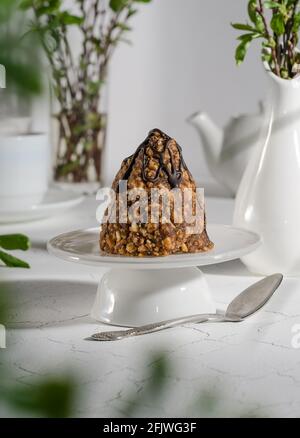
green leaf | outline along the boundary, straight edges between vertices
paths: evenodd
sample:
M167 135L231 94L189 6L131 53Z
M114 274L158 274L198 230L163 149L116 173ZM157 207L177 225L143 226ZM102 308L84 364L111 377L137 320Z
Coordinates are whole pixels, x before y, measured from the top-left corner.
M98 94L101 86L102 85L101 81L88 81L87 84L87 91L90 96L94 96Z
M271 53L266 52L268 51L263 51L262 54L262 59L263 61L268 63L269 65L272 61L272 57Z
M263 20L261 16L257 14L256 21L256 27L257 31L258 31L262 33L266 32L265 31L265 26Z
M277 36L280 36L284 34L285 32L285 21L283 15L280 13L276 13L278 14L274 14L271 21L271 27L274 32Z
M117 22L117 27L124 31L130 31L133 29L127 25L123 23L119 22L118 24Z
M274 8L278 9L280 5L274 1L265 1L264 3L264 7L268 9L276 9Z
M57 169L58 174L61 176L65 176L74 171L80 167L80 162L77 158L76 160L68 163L64 165L59 166Z
M252 36L244 36L244 37L241 42L238 46L236 50L235 57L237 65L240 65L244 60L248 49L252 40Z
M13 234L9 235L0 235L0 247L1 247L7 250L21 250L25 251L29 249L30 247L30 241L28 237L22 234Z
M282 68L280 72L282 78L285 79L289 79L290 76L289 75L288 69L287 71L285 68Z
M8 267L28 268L30 268L30 265L26 262L19 259L5 252L0 250L0 260Z
M124 8L129 2L128 0L110 0L109 5L111 9L115 12L118 12Z
M74 15L71 14L66 11L65 11L58 15L61 23L67 25L80 25L84 21L83 17L81 17Z
M249 34L245 34L238 37L238 40L247 42L251 42L253 40L261 37L261 34L257 33L247 33Z
M256 28L253 27L247 24L235 23L231 23L231 25L234 29L248 31L252 32L256 32Z
M271 48L272 49L276 48L276 40L275 42L274 38L271 37L271 38L264 42L263 43L263 47L267 48Z
M60 0L48 0L45 5L43 0L40 3L40 7L36 8L36 12L38 17L45 15L49 15L59 11L62 1Z
M129 5L133 2L130 0L110 0L109 5L111 9L115 12L119 12L120 11L127 6L131 6ZM153 0L132 0L136 3L149 3ZM131 15L133 15L132 13Z
M7 284L0 282L0 323L4 325L7 321L9 312L10 298L9 300L10 294L10 288L7 287ZM1 399L1 394L0 397Z
M263 33L265 30L265 28L263 20L261 16L257 11L257 0L250 0L248 4L248 14L250 18L250 19L255 26L256 31Z
M40 381L36 384L22 387L16 386L5 391L1 396L5 398L5 401L18 410L34 413L42 417L53 418L63 418L68 417L72 414L73 404L76 393L75 382L73 378L68 376L69 377L53 377Z
M46 48L49 52L54 52L58 46L57 39L53 36L55 36L55 32L51 32L50 30L45 31L47 32L43 32L42 36L44 44Z
M88 112L86 115L86 129L91 130L97 130L101 128L101 119L100 115L96 112ZM101 85L101 82L100 83Z
M3 59L0 51L0 64L5 65L7 74L7 78L8 86L15 86L17 91L20 95L37 95L41 93L42 87L40 72L35 69L34 66L29 64L25 59L24 62L20 59L4 58Z
M20 4L19 3L19 8L22 10L26 10L30 9L33 5L34 1L32 0L22 0Z
M248 4L248 14L251 20L254 24L256 24L257 16L257 10L256 12L257 5L257 1L255 0L250 0Z
M128 12L128 17L132 17L134 15L138 12L138 10L133 8L130 8Z
M32 34L24 40L22 37L29 23L27 16L23 11L21 14L18 8L20 0L0 0L0 64L4 65L6 69L7 87L7 91L11 90L22 97L40 93L42 89L40 57L38 40Z
M296 13L298 14L295 14L293 26L293 31L294 33L298 33L299 32L300 24L300 12Z

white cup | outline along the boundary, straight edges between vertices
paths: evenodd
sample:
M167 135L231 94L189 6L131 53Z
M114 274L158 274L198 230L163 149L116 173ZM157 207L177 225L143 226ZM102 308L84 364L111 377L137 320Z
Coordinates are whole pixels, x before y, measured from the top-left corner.
M21 209L39 203L47 191L49 179L50 159L50 153L47 134L38 134L10 135L0 135L0 209L15 208Z

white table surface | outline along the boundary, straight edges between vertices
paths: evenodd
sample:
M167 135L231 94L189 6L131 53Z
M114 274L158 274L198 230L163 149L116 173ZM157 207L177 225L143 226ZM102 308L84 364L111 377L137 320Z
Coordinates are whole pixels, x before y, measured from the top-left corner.
M80 395L73 415L80 417L96 417L123 416L131 398L141 397L136 415L158 417L188 416L207 415L196 402L206 393L212 394L219 400L211 415L216 416L263 415L288 417L300 415L300 350L292 347L292 327L300 322L300 279L286 279L278 292L264 310L242 324L213 324L189 325L167 331L114 343L98 343L85 340L92 332L107 328L91 320L88 315L103 269L64 262L48 254L46 250L46 241L57 234L75 229L95 226L96 200L89 198L76 208L59 217L26 224L0 226L0 234L11 232L22 232L28 234L32 241L32 249L27 253L19 254L31 264L31 270L0 268L1 278L13 283L14 293L18 303L15 319L20 322L18 327L8 331L7 350L0 350L1 357L8 362L18 385L32 384L41 377L54 373L74 373L78 380ZM250 275L240 261L236 261L204 268L212 294L219 308L224 308L231 299L258 278ZM159 397L145 396L144 389L149 383L149 373L155 357L163 353L171 367L167 372L166 387ZM231 223L233 206L232 199L207 198L207 218L210 223Z

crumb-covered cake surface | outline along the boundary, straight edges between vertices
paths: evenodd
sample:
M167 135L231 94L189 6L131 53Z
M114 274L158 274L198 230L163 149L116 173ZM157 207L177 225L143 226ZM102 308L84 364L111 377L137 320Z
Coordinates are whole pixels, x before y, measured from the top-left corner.
M204 206L199 201L196 191L196 184L183 158L181 148L176 141L158 129L153 129L143 143L139 146L134 154L124 160L112 186L115 196L107 212L107 220L102 225L100 236L100 249L107 253L128 256L163 256L179 253L191 253L207 251L214 247L207 234L206 229ZM184 200L184 206L180 201Z

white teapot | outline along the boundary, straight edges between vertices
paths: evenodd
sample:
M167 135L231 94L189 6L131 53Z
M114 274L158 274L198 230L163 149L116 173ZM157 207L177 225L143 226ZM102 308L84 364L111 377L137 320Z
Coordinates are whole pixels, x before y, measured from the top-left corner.
M206 113L202 112L198 112L192 115L187 121L197 129L200 136L208 166L212 174L219 183L226 187L232 196L235 196L245 169L249 161L253 148L257 145L258 141L264 121L265 111L263 104L260 102L260 110L255 114L245 114L232 118L228 123L223 130L216 125Z

